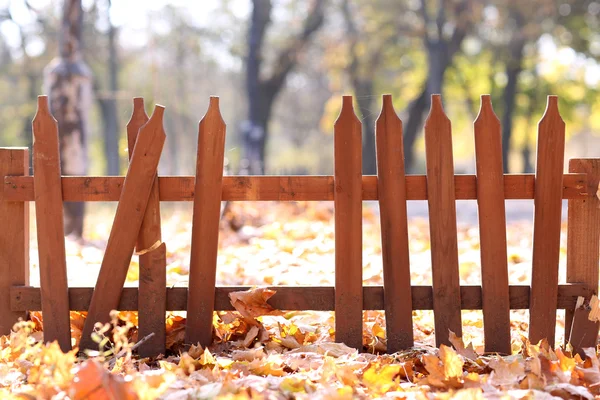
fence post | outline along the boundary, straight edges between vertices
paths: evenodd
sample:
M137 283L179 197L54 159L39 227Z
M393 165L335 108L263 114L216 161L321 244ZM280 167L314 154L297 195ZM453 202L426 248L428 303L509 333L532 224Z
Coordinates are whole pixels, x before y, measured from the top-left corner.
M5 228L0 230L0 335L9 334L14 324L20 318L26 318L26 312L15 312L11 310L10 301L10 287L14 285L29 285L29 202L10 202L4 201L4 193L3 189L0 193L0 225ZM0 148L0 178L4 181L3 177L9 175L29 175L29 150L25 148Z
M565 124L560 115L558 108L558 97L549 95L546 111L539 123L538 128L537 160L535 176L533 243L529 337L533 344L547 337L550 346L554 347L558 290L558 273L560 250L560 238L563 186L564 153L565 141Z
M214 311L220 213L222 190L226 127L221 115L219 107L219 98L212 96L210 100L209 107L199 126L196 168L190 264L185 342L191 344L199 343L203 346L209 346L212 341L213 315Z
M335 340L362 351L362 322L363 300L362 273L362 175L361 124L354 112L352 104L352 96L343 96L343 102L340 114L334 125L334 188L335 260Z
M427 190L429 214L432 268L433 302L436 346L443 344L450 346L449 335L449 330L462 337L461 298L458 256L454 167L453 160L451 123L444 111L440 95L432 95L430 113L425 123L424 129L426 154Z
M412 296L410 272L409 245L406 197L406 186L403 145L402 123L396 114L393 105L391 95L384 95L382 109L376 123L376 143L378 186L378 195L379 199L384 283L384 301L386 320L387 352L392 353L414 346L412 315Z
M594 294L598 294L600 240L600 195L599 187L600 177L600 159L570 159L569 164L569 172L588 174L587 181L589 198L582 200L569 200L568 205L567 261L567 283L585 283ZM566 310L565 329L565 340L570 341L575 351L581 354L583 348L596 346L599 326L598 322L592 322L587 318L589 311L584 308L576 310Z
M485 352L497 352L511 354L509 287L508 274L504 182L502 155L501 132L500 122L493 110L490 95L482 95L479 114L474 123L474 131L477 177L477 197L480 238L481 269L482 279L482 294L485 348Z
M160 354L165 354L166 338L165 318L166 314L166 246L162 241L158 176L155 176L137 241L137 251L139 255L139 284L138 307L139 338L144 338L153 333L155 335L139 346L138 353L141 357L156 356ZM134 106L131 118L127 125L129 159L133 154L139 130L148 122L149 118L144 109L144 98L133 98Z

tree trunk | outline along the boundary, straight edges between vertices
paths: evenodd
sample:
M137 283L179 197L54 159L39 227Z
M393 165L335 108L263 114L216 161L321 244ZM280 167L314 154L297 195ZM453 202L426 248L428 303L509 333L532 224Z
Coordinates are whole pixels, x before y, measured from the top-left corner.
M246 173L253 174L263 174L265 170L265 164L266 146L268 138L268 126L273 104L284 84L287 76L297 63L300 52L305 48L311 37L323 24L325 0L315 0L306 18L301 32L290 40L288 46L283 48L277 55L272 74L267 79L261 78L262 50L266 30L271 22L270 18L272 6L271 0L253 0L253 7L248 35L248 52L246 60L246 90L248 101L248 119L242 123L241 131L244 145L244 153L241 170Z
M432 94L442 94L443 84L446 71L451 61L449 57L447 48L448 43L438 41L427 44L428 64L428 73L424 88L418 97L409 104L408 109L408 118L404 130L405 167L408 172L414 172L415 150L414 146L420 130L422 128L427 112L430 107Z
M519 75L522 69L524 41L517 38L509 44L510 57L506 65L506 69L507 83L503 93L503 100L504 112L502 116L502 153L504 172L507 173L510 171L509 164L510 145L512 134L512 126L517 92L518 80Z
M508 45L509 56L506 65L506 86L502 95L502 101L504 108L504 113L502 116L502 163L504 167L504 174L510 171L509 159L510 151L510 142L512 135L512 130L513 118L515 110L515 102L517 95L517 87L520 73L523 68L523 51L525 48L525 41L522 34L519 30L512 37ZM514 13L513 16L520 31L522 27L522 15Z
M377 175L376 153L375 144L374 121L372 110L373 108L373 100L374 98L369 95L373 92L373 81L363 81L355 87L355 90L357 98L357 104L362 118L362 163L363 174L368 175Z
M63 175L86 175L88 167L87 147L88 127L88 113L91 105L92 93L92 73L81 57L81 43L83 15L81 0L66 0L64 6L63 20L59 35L59 41L60 55L49 64L44 70L45 92L49 94L50 110L58 122L61 160L61 170ZM65 202L64 206L65 226L65 234L72 234L78 237L82 236L83 229L84 203Z
M423 123L426 110L430 101L428 93L427 87L424 87L418 97L413 100L409 105L407 111L408 116L407 117L406 124L404 124L404 143L405 165L406 172L410 173L414 172L415 152L415 144L419 131L421 128Z
M116 97L118 90L118 70L119 68L117 56L116 40L116 29L110 21L110 16L106 15L109 22L108 39L109 60L108 58L109 68L108 74L109 89L108 96L104 98L99 98L103 120L105 137L104 148L108 175L120 175L119 137L118 116L117 110ZM111 10L109 5L108 11Z

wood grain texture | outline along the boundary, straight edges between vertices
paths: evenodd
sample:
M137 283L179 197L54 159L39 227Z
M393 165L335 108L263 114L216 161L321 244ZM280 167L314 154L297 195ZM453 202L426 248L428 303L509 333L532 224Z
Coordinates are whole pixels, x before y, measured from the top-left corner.
M166 328L165 324L166 312L166 247L161 238L161 221L158 176L154 180L138 236L136 248L139 254L139 311L138 315L139 325L138 337L143 338L153 333L155 334L138 347L138 354L143 357L156 356L160 354L165 354ZM130 159L133 153L139 130L147 123L149 119L144 109L144 98L134 98L134 104L131 118L127 125L128 153Z
M27 315L25 311L12 311L10 301L10 287L17 285L29 285L29 244L30 240L29 231L29 202L10 202L5 200L4 191L0 191L0 224L5 228L0 230L0 335L6 335L10 334L12 327L20 318L25 319ZM29 175L29 152L27 148L0 148L0 175Z
M490 95L481 96L481 107L477 118L474 123L474 131L477 177L477 197L480 239L481 269L483 293L483 312L485 347L485 352L497 352L511 355L510 316L506 229L505 203L503 192L504 182L502 156L501 129L500 122L493 110Z
M64 352L71 350L70 320L68 298L68 284L64 235L63 202L61 188L61 174L59 149L58 126L56 121L50 113L47 96L39 96L37 112L33 120L32 126L34 139L33 146L33 162L35 189L35 201L40 277L40 283L42 294L42 312L44 316L43 329L45 342L57 341Z
M553 348L555 340L556 310L555 306L557 297L562 201L562 185L565 138L565 125L559 113L558 106L558 100L556 96L549 96L546 111L539 123L538 128L537 162L536 167L536 186L534 202L533 252L532 259L532 299L530 309L530 316L529 339L534 344L545 337L549 343Z
M276 293L268 302L275 308L281 310L300 310L331 311L335 309L335 287L301 286L294 287L288 286L270 286ZM40 288L15 286L10 289L11 303L11 310L16 312L28 310L41 310ZM557 309L574 309L578 296L590 297L591 293L586 284L560 284L558 290ZM363 291L362 310L384 310L384 286L364 286ZM465 310L482 310L482 286L461 286L461 308ZM413 310L433 310L433 288L429 286L411 286ZM184 287L167 288L167 311L185 311L187 306L188 289ZM92 296L93 288L69 288L70 306L72 310L83 311L88 310ZM514 285L509 287L511 309L528 309L530 304L530 285ZM216 288L215 297L215 310L234 311L228 295L232 292L250 290L251 286L225 286ZM138 309L138 288L123 288L117 308L123 311L134 311Z
M462 336L458 258L456 212L451 128L451 124L443 109L440 95L432 95L431 108L430 113L425 123L425 139L427 182L432 268L432 279L434 291L434 315L436 346L443 344L450 346L449 331L454 332L457 336Z
M162 125L164 111L164 107L157 105L152 116L146 125L139 132L116 212L114 221L108 241L107 246L83 331L80 345L80 349L97 349L97 344L90 338L96 322L105 323L110 321L110 311L117 308L121 291L125 280L133 252L144 216L146 207L155 178L157 167L165 140L165 133Z
M600 187L600 159L570 159L569 164L569 172L587 173L588 179L588 187L589 197L584 200L569 200L568 209L567 255L567 282L572 283L577 282L586 284L593 293L598 294L600 254L600 200L595 193ZM566 310L565 327L565 338L570 341L575 351L583 355L583 348L596 346L598 335L599 323L590 321L587 317L587 313L583 310L582 318L578 318L579 322L573 323L575 310ZM589 298L585 299L589 302Z
M334 176L223 176L222 201L331 201L334 197ZM124 177L77 177L67 176L62 178L63 198L69 201L118 201L124 181ZM159 178L160 201L193 201L195 177L191 176L163 176ZM534 199L535 174L512 174L504 176L504 199ZM33 177L11 176L4 178L5 188L5 198L10 201L33 201ZM564 174L563 199L587 199L586 174ZM456 200L475 200L477 196L476 175L454 175ZM427 200L426 176L421 175L406 176L406 200ZM377 176L362 176L362 200L378 200Z
M219 230L226 126L221 116L218 97L211 97L209 107L205 115L200 122L199 127L196 168L195 196L194 201L190 265L189 286L185 343L195 344L200 343L203 347L211 344L212 336Z
M398 117L393 107L391 95L384 95L382 110L376 123L376 140L378 187L378 193L380 212L386 323L387 352L392 353L412 347L414 343L412 319L412 301L410 272L408 225L407 218L405 177L402 122Z
M357 349L362 349L362 266L362 153L361 124L354 112L352 101L352 96L343 96L342 108L339 116L334 125L334 184L335 266L335 340Z

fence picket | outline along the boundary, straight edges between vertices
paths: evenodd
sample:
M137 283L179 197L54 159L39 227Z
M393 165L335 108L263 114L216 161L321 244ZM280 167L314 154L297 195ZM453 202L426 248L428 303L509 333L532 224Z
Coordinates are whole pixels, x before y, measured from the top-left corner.
M44 336L44 342L57 340L62 350L67 351L71 349L71 344L66 255L64 237L63 202L61 190L61 173L59 149L58 127L57 122L50 113L47 96L39 96L37 113L34 118L32 127L34 139L33 150L33 160L39 261L40 277L40 283L42 294L42 305Z
M598 295L599 268L600 258L600 198L598 198L600 185L600 159L570 159L569 164L569 172L582 172L588 174L588 186L589 198L584 200L569 200L568 209L567 258L567 283L575 282L587 284L594 294ZM584 308L580 311L566 309L565 328L565 338L570 341L575 351L584 356L583 349L597 346L599 323L590 321L587 317L589 312ZM573 318L580 312L580 318Z
M430 113L425 123L426 167L432 266L432 275L434 294L434 303L433 301L436 346L443 344L450 345L449 338L449 329L459 336L462 335L460 284L458 264L457 229L451 127L450 121L444 112L440 95L432 95Z
M544 338L548 339L550 346L554 346L555 338L556 314L556 305L558 282L558 270L560 251L560 240L562 201L562 189L565 137L565 125L559 113L557 96L549 96L546 111L538 125L538 134L536 176L535 186L532 269L529 338L533 344Z
M26 319L27 312L12 310L10 293L11 287L19 285L29 285L29 202L10 202L5 200L5 189L0 191L0 226L4 227L0 231L0 335L9 335L13 326L20 318ZM25 148L0 148L0 176L13 175L29 175L29 150Z
M376 122L376 142L378 185L382 247L385 306L386 320L387 352L391 353L413 346L412 303L410 272L409 245L407 215L402 123L394 109L391 95L384 95L382 110Z
M155 178L159 160L166 136L162 125L163 121L164 107L157 105L153 114L148 122L139 132L114 219L106 249L83 331L80 345L80 349L92 349L97 348L91 337L96 322L106 323L110 321L110 311L117 308L133 252L144 216L146 207Z
M352 103L352 96L343 96L342 109L334 125L334 180L335 266L335 340L357 349L362 349L362 309L363 301L362 278L362 155L361 124L354 111Z
M166 247L161 238L161 221L158 176L154 180L138 236L136 249L139 254L139 309L138 314L139 328L138 337L143 338L154 332L154 335L141 344L137 351L141 357L154 356L165 353L166 329L165 325L166 309ZM144 109L144 98L134 98L133 102L134 106L131 118L127 125L128 150L130 160L133 153L139 130L147 123L149 119Z
M185 336L186 343L194 344L199 343L203 346L209 346L212 341L213 314L214 310L220 212L222 187L226 126L220 113L218 97L211 97L207 112L200 122L199 127L192 231L186 329Z
M485 351L511 354L509 287L508 276L505 204L503 193L504 181L502 158L501 127L500 122L493 110L490 95L483 95L481 99L481 106L479 114L474 123L474 130L477 177L477 194L480 240L482 286Z

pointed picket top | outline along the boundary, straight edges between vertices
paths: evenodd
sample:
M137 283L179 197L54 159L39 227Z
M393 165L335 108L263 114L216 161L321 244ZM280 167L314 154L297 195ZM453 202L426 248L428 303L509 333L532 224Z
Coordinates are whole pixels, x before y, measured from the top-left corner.
M540 120L538 126L541 134L543 129L548 129L549 133L556 132L560 135L562 130L562 136L564 136L565 124L560 114L558 106L558 96L554 95L549 95L547 98L547 105L544 114ZM558 130L555 128L559 128Z
M383 103L381 111L377 119L376 124L376 133L381 132L387 134L389 134L385 128L388 124L392 124L402 130L402 121L398 116L393 105L392 96L391 94L386 94L382 96Z
M133 99L133 109L131 117L127 125L127 132L128 146L129 158L131 158L139 130L143 126L148 122L149 118L145 110L144 103L144 99L141 97L137 97Z
M425 124L425 128L439 124L450 124L450 121L445 112L443 106L442 100L440 94L432 94L431 97L431 104L430 111L426 119Z
M481 99L479 112L474 122L475 126L478 126L482 124L491 124L500 126L500 121L495 112L492 105L491 96L488 94L480 96L480 101ZM477 131L474 133L477 134Z
M58 143L58 123L51 113L49 107L48 96L42 95L38 97L36 114L35 115L32 122L34 128L33 131L34 141L44 140L50 138L56 138L56 142Z
M353 105L353 96L349 95L343 95L342 98L342 107L338 116L338 117L334 123L334 128L341 124L347 124L345 123L355 124L359 124L361 123L355 112Z
M151 136L154 132L158 132L152 140L164 140L166 137L165 131L163 125L163 120L165 107L156 103L154 110L147 123L140 128L136 142L137 143L141 137L146 136ZM153 146L148 149L153 150Z
M225 127L226 125L221 113L220 109L219 96L210 96L209 105L207 110L205 114L199 122L199 126L202 127L203 123L208 122L209 118L211 121L217 122Z

